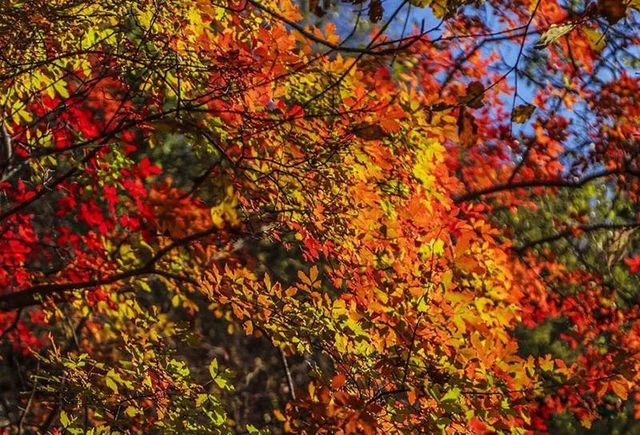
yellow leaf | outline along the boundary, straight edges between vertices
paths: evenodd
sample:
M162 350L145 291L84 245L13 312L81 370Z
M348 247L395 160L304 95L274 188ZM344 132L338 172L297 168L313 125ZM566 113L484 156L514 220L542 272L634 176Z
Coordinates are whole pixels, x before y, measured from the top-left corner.
M451 270L446 270L443 274L441 278L441 283L445 291L448 290L451 284L452 280L453 274Z
M136 416L139 412L139 410L132 406L128 406L125 410L125 414L130 417L132 417Z
M28 123L31 123L33 120L33 118L30 112L27 110L23 108L21 108L17 113L20 118L21 118Z
M544 358L540 358L539 361L539 365L541 369L545 371L549 371L553 370L554 366L554 362L550 355L546 355Z
M582 31L587 37L587 40L592 50L599 52L603 50L606 46L606 41L604 35L596 29L587 28L583 28Z
M105 380L105 382L108 388L109 388L116 394L118 394L118 387L117 385L111 377L107 377Z
M61 411L60 413L60 417L59 417L61 425L65 428L69 426L70 425L70 421L68 416L66 412L65 411Z
M307 285L311 286L312 282L305 274L303 271L298 271L297 275L301 282Z
M580 421L581 425L587 429L590 429L592 426L592 419L588 417L583 417Z
M61 97L66 98L64 99L69 98L70 95L66 87L64 82L60 81L58 81L54 83L54 87L56 91Z
M543 33L539 41L536 45L538 48L545 47L554 42L563 36L568 33L576 27L575 23L570 22L565 24L554 24L549 27L548 30Z
M277 420L282 422L286 421L286 419L282 412L280 410L276 409L274 409L273 412L274 415Z

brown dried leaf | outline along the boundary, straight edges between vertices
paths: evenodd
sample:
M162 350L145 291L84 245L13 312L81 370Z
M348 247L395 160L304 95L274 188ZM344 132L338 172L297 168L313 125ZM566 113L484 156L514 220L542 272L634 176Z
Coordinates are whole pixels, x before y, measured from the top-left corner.
M625 1L621 0L599 0L597 5L598 11L609 23L613 25L619 21L626 16L627 12L627 6Z
M384 11L381 0L371 0L369 7L369 19L372 23L376 23L380 21L383 16Z
M511 116L511 120L515 123L521 124L526 122L530 118L534 112L536 107L530 104L523 104L515 107L512 112Z
M388 135L383 128L378 124L373 124L363 123L356 126L353 131L354 134L362 139L369 141L375 140L379 140L384 138Z
M472 81L467 87L466 91L466 95L462 101L469 107L474 108L479 108L484 105L483 100L485 90L484 86L481 82L477 81Z
M466 148L470 148L477 142L478 136L478 129L477 124L474 117L463 108L461 107L457 122L458 132L459 139L462 146Z

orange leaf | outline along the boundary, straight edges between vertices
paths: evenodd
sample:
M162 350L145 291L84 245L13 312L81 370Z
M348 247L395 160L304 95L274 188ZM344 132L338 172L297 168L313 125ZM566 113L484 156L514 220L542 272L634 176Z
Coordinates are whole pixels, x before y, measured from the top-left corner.
M407 398L410 405L414 405L417 399L417 395L416 395L415 391L411 390L407 393Z
M317 280L318 274L318 267L314 265L314 266L311 267L309 273L309 277L312 282L314 282Z
M623 400L626 400L628 397L628 386L626 381L622 380L618 380L610 382L610 387L614 394Z
M280 410L276 409L273 410L274 417L275 415L276 420L283 422L287 420L286 419L282 412Z
M346 380L346 378L344 374L340 373L333 377L331 384L334 389L337 389L341 387L345 384Z
M303 271L298 271L297 275L301 282L307 285L311 286L312 284L312 283L308 276L307 277Z

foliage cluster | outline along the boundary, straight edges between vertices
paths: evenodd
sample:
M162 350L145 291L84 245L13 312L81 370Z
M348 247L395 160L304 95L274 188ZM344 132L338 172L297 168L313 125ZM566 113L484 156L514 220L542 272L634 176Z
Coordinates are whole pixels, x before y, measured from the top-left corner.
M608 432L633 430L640 415L640 343L639 270L640 114L638 0L561 1L557 0L404 0L390 7L378 0L354 1L353 7L309 0L311 12L349 11L354 31L345 33L326 17L313 18L291 0L35 0L9 0L0 4L0 120L0 431L8 433L455 433ZM419 8L436 24L395 32L397 17Z

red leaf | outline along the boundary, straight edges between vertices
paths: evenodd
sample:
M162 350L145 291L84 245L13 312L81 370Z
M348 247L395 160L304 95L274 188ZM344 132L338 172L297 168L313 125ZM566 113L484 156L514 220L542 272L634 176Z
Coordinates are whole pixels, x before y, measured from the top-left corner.
M637 257L632 257L624 259L625 262L629 267L631 273L637 273L640 268L640 256L635 256Z

